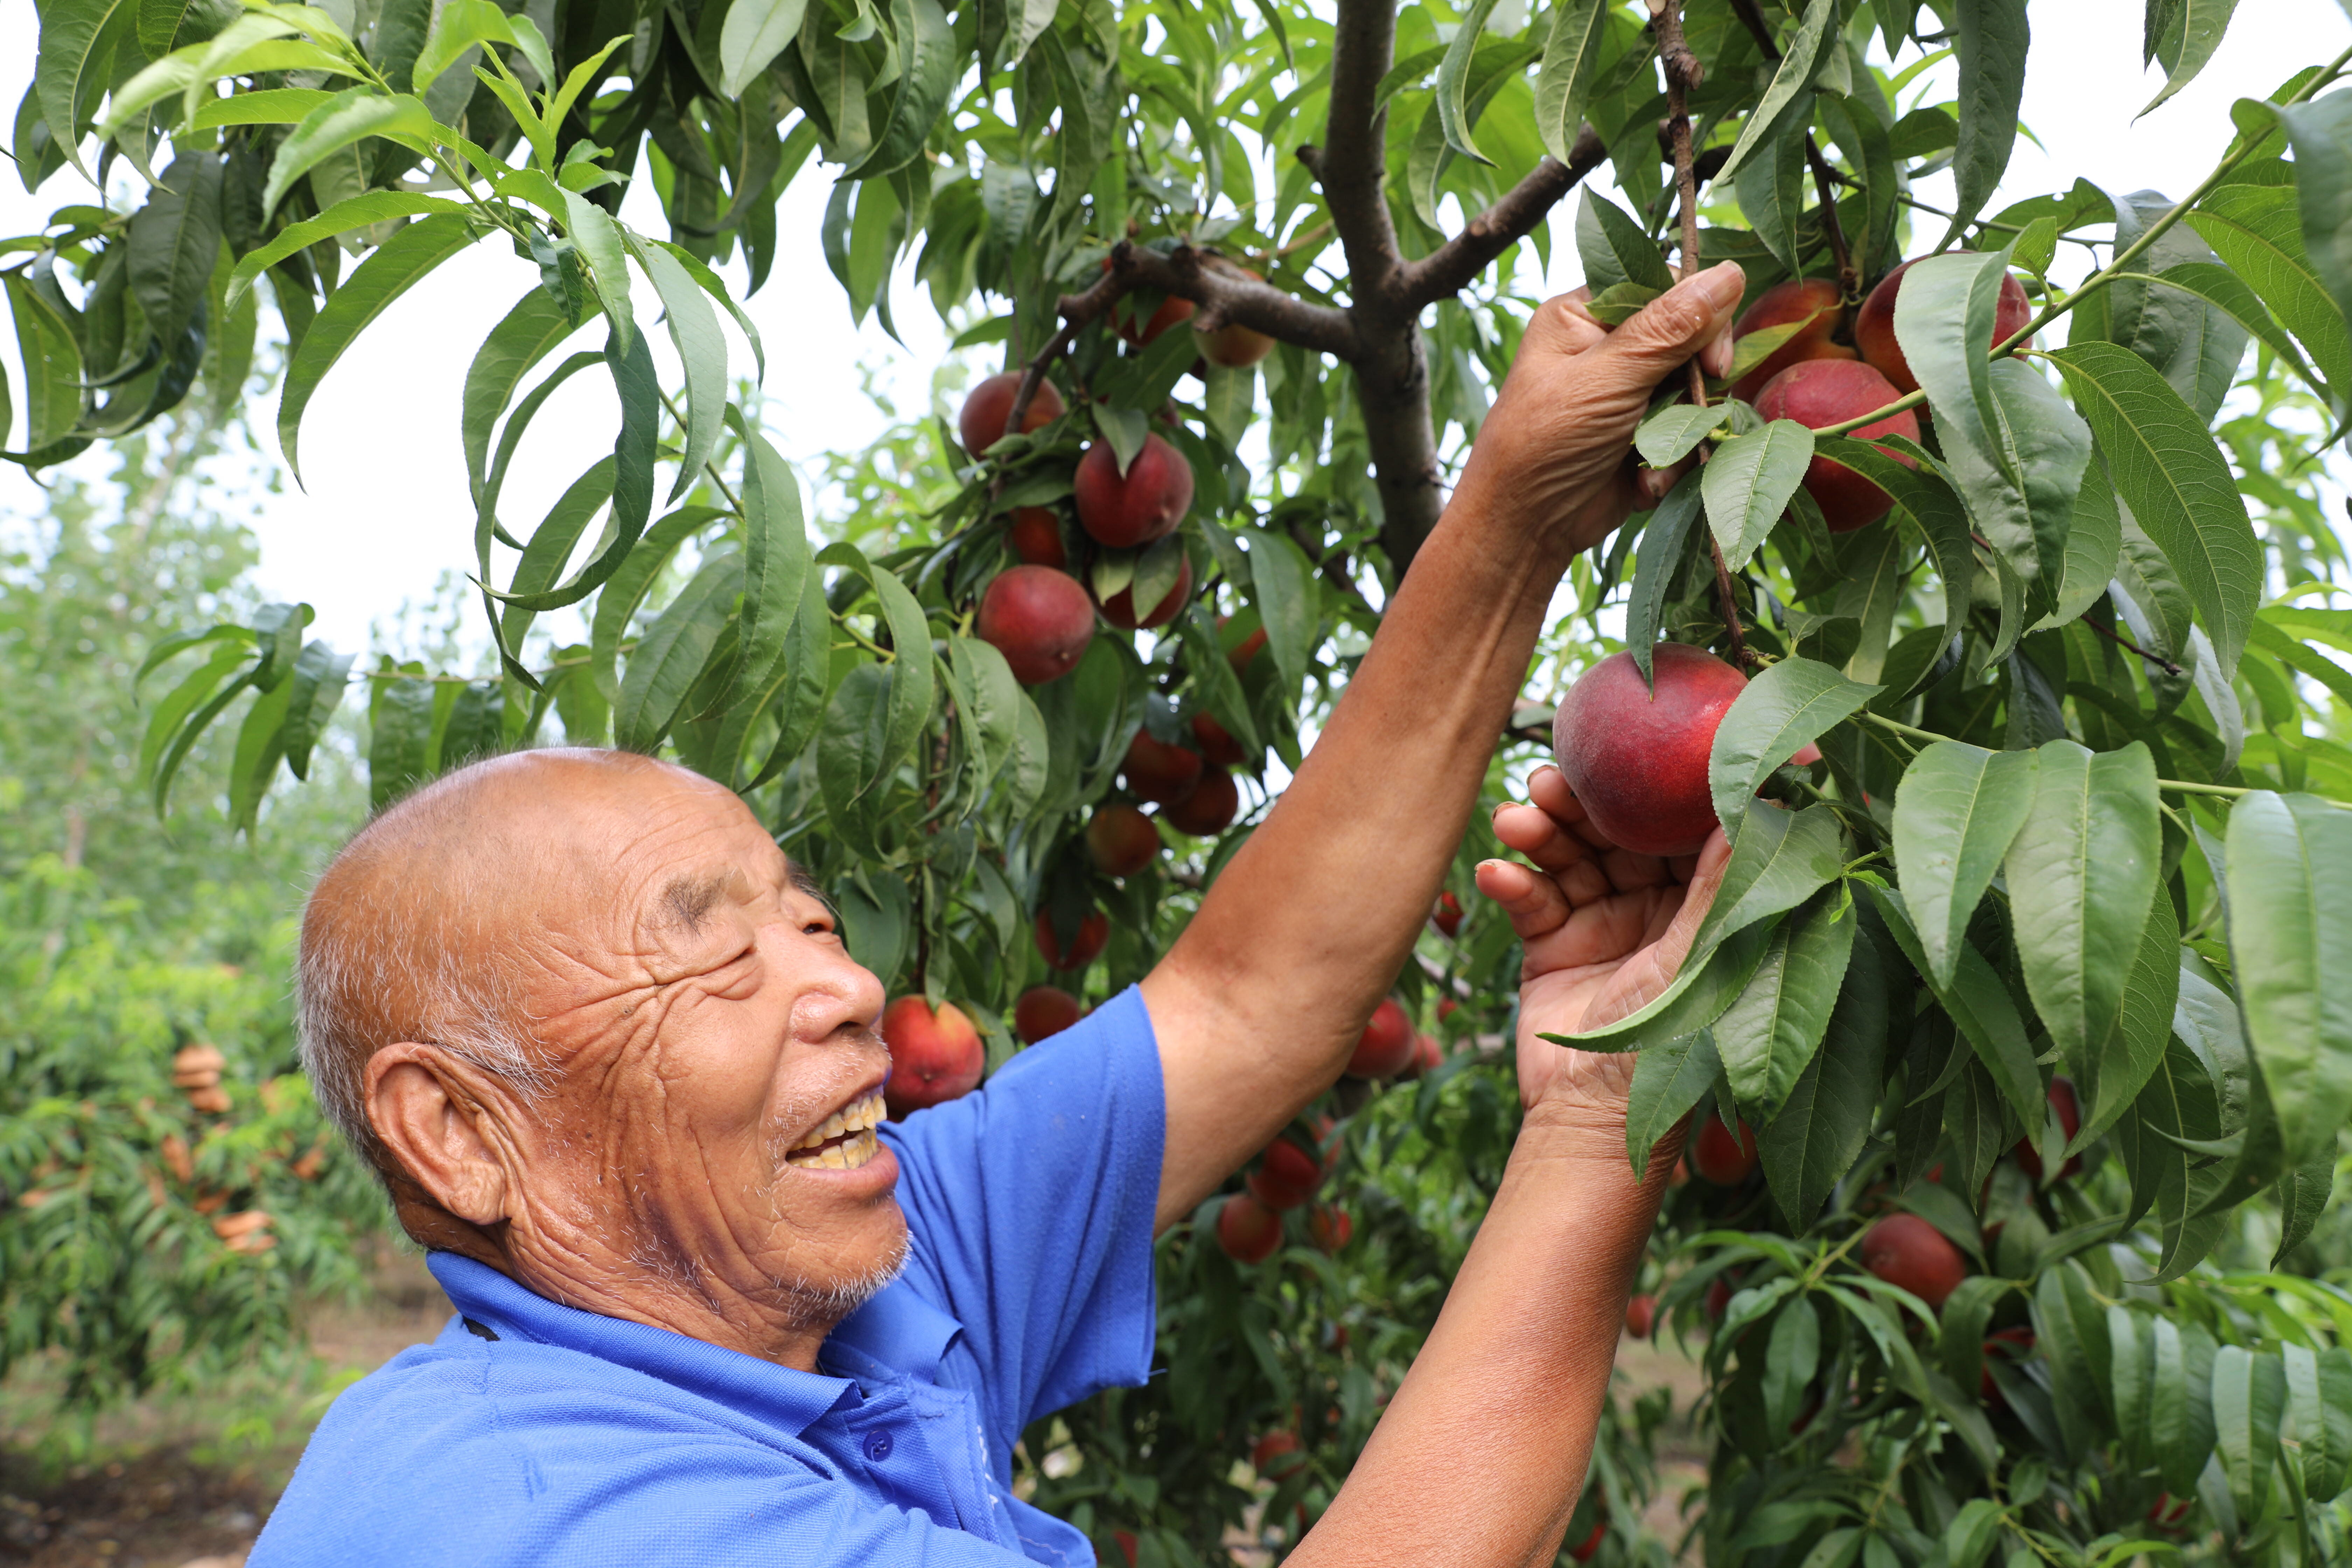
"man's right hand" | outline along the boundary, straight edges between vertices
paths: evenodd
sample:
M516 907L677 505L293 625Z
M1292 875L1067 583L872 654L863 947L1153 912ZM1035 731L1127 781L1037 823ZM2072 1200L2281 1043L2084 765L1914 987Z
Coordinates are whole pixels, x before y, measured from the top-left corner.
M1669 861L1621 849L1595 831L1559 769L1546 765L1528 779L1529 804L1501 806L1492 824L1498 838L1535 864L1489 859L1477 868L1477 886L1506 911L1524 946L1517 1056L1523 1104L1531 1111L1540 1106L1567 1124L1605 1133L1622 1148L1625 1106L1635 1061L1633 1053L1581 1052L1544 1040L1543 1034L1572 1035L1600 1028L1640 1009L1673 982L1718 887L1730 850L1719 827L1697 855Z

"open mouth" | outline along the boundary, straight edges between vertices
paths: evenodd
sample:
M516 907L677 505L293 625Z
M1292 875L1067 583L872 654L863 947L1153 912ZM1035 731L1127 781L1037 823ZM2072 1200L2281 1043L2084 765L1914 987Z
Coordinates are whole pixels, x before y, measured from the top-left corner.
M884 1097L877 1089L864 1096L834 1113L786 1153L786 1163L798 1168L856 1169L866 1163L879 1152L878 1137L875 1130L886 1116Z

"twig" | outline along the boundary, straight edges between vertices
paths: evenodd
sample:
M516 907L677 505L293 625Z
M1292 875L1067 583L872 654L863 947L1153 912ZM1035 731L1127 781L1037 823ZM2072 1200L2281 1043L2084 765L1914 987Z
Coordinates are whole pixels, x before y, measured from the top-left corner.
M1402 264L1394 274L1393 288L1403 303L1413 310L1455 294L1489 264L1541 223L1565 195L1608 158L1605 143L1589 125L1580 129L1566 164L1546 155L1520 182L1465 225L1464 229L1421 259Z
M1823 155L1815 138L1808 131L1804 140L1805 153L1816 183L1824 233L1839 275L1841 299L1858 303L1861 296L1859 266L1852 258L1836 208L1832 184L1839 178ZM1767 61L1777 64L1782 57L1769 27L1755 5L1755 0L1730 0L1731 8L1756 41Z
M1700 268L1696 186L1686 95L1704 75L1698 61L1689 51L1681 26L1680 0L1649 0L1667 85L1668 120L1681 207L1681 277L1693 277ZM1717 541L1710 530L1708 539L1719 611L1730 641L1734 663L1743 670L1753 668L1753 659L1746 642L1732 577ZM1696 354L1686 364L1691 401L1701 409L1708 406L1704 371ZM1698 455L1703 464L1708 456L1703 442Z
M1062 296L1056 305L1063 322L1036 354L1029 360L1008 412L1004 436L1019 431L1049 365L1065 352L1076 331L1103 313L1135 285L1136 278L1115 265L1081 294ZM1129 243L1122 240L1114 249L1114 256Z
M2177 677L2183 673L2183 668L2172 661L2145 650L2107 626L2085 616L2081 617L2082 623L2114 644L2152 664L2159 667L2168 675Z

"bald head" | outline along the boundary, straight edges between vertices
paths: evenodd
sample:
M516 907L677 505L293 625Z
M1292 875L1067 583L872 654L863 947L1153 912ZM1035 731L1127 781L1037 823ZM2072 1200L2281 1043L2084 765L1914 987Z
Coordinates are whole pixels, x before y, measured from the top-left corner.
M641 804L646 794L674 789L727 792L684 769L635 753L583 748L516 752L478 763L433 782L385 811L347 844L318 881L304 910L296 977L303 1061L324 1111L382 1173L392 1173L386 1152L369 1124L363 1103L366 1061L386 1045L410 1041L436 1045L507 1083L525 1100L542 1093L558 1066L534 1030L530 938L540 934L551 895L594 900L611 877L612 819ZM664 899L671 919L698 920L714 897L682 879Z

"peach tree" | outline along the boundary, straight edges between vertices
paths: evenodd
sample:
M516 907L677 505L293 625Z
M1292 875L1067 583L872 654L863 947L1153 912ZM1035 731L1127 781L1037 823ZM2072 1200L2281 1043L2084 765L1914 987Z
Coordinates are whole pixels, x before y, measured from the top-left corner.
M2352 389L2352 50L2237 103L2198 183L2173 193L2003 189L2032 47L2024 0L1683 0L1213 5L827 0L270 3L49 0L13 148L29 186L71 165L124 197L64 205L1 267L21 356L6 456L35 468L251 385L267 298L278 443L297 477L304 409L341 355L418 279L482 244L512 254L513 307L465 365L455 450L470 479L489 675L376 662L306 637L307 606L281 605L157 650L143 756L161 805L200 736L234 730L226 809L250 826L282 767L299 778L355 689L378 802L468 759L556 736L661 752L737 788L838 897L853 950L896 990L968 1009L998 1061L1037 985L1096 1000L1149 966L1310 742L1421 540L1514 347L1556 234L1574 243L1597 317L1619 321L1696 265L1738 260L1752 300L1730 377L1666 385L1635 442L1643 462L1690 468L1666 500L1575 568L1528 704L1496 742L1494 790L1541 752L1553 698L1622 635L1646 682L1661 641L1717 650L1748 679L1712 736L1700 787L1734 846L1723 892L1675 988L1589 1046L1641 1051L1629 1154L1693 1114L1699 1176L1675 1190L1657 1254L1666 1321L1704 1326L1714 1465L1694 1515L1711 1561L1846 1564L2347 1560L2352 1297L2282 1266L2315 1256L2352 1087L2352 794L2341 548L2311 484ZM1479 833L1400 993L1410 1053L1381 1053L1162 1249L1164 1380L1070 1413L1024 1447L1024 1484L1141 1560L1203 1560L1240 1521L1278 1545L1329 1495L1429 1322L1508 1144L1511 935L1470 893ZM818 245L856 315L891 320L902 265L1000 375L946 423L912 424L832 477L845 513L813 543L798 485L735 379L766 356L741 303L779 256L778 193L820 172L834 184ZM518 516L506 480L549 395L582 373L611 379L618 428L541 518ZM1656 1557L1638 1526L1654 1404L1614 1418L1568 1540L1580 1556ZM2149 0L2140 47L2175 92L2212 57L2229 5Z

